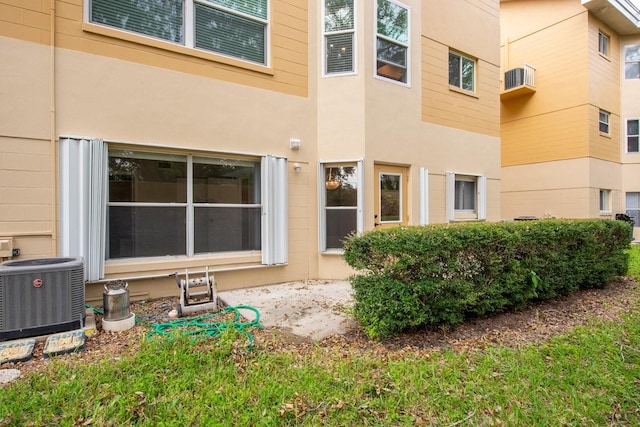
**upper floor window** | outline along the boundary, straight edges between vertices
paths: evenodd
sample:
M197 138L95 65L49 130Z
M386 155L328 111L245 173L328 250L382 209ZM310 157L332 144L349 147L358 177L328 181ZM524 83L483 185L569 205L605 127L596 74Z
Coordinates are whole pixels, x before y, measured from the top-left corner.
M627 122L626 134L627 142L627 153L635 153L640 152L639 142L640 130L639 132L640 124L640 119L628 119Z
M609 36L600 31L599 30L598 37L598 49L599 53L605 56L609 56L609 43L610 41Z
M640 79L640 45L631 45L629 46L625 46L624 54L625 56L625 79Z
M377 27L376 44L376 75L384 78L406 83L408 82L409 42L409 9L401 4L391 0L378 0L377 5L377 16L376 23Z
M354 63L354 43L355 37L354 0L324 0L324 55L325 59L324 70L324 74L333 74L350 73L355 72Z
M610 117L610 113L603 110L599 110L599 130L602 134L606 134L609 135L610 133L610 126L609 121Z
M468 91L475 92L475 74L476 62L475 60L457 53L449 51L449 84L451 85Z
M92 23L113 27L122 30L167 41L173 43L204 50L263 65L267 65L267 36L269 0L180 0L166 1L144 0L130 1L126 0L89 0L89 18Z

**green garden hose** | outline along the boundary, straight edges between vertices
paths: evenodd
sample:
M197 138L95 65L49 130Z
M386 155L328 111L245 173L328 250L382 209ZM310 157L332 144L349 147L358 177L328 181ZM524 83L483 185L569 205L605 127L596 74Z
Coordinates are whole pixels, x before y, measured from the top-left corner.
M175 335L177 331L182 330L182 335L197 338L203 337L207 338L212 337L218 337L231 328L234 329L242 335L246 336L250 343L248 349L252 348L254 341L253 335L247 330L253 327L264 328L259 322L260 318L259 311L254 307L243 305L238 306L226 307L219 311L214 313L208 313L197 317L189 318L183 318L164 323L159 323L150 325L152 329L147 335L147 338L157 335L171 337ZM240 309L252 310L255 314L255 320L248 322L242 322L241 319ZM232 320L223 319L217 320L215 319L229 312L234 312L236 317Z

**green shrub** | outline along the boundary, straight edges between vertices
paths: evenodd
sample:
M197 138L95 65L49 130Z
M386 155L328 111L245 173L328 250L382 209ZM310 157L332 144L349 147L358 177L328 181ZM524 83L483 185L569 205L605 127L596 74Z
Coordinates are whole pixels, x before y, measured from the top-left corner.
M360 273L351 278L355 298L354 313L371 337L383 337L392 335L410 327L425 325L454 325L468 317L521 308L537 299L546 299L568 294L580 288L602 287L616 276L624 274L627 268L630 226L627 222L606 220L545 220L507 223L470 223L391 228L371 231L359 236L351 236L345 242L345 260Z

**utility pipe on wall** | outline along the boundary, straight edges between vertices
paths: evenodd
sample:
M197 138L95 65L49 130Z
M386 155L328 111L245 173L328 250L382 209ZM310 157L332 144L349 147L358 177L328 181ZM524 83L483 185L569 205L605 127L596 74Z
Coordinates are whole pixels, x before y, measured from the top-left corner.
M58 194L58 179L56 155L56 75L55 70L56 64L55 45L56 39L55 35L56 29L55 23L56 19L56 0L50 0L50 57L49 82L50 86L49 91L50 113L50 169L53 176L51 180L51 253L56 257L59 251L57 242L58 238L57 226L58 220L57 206Z

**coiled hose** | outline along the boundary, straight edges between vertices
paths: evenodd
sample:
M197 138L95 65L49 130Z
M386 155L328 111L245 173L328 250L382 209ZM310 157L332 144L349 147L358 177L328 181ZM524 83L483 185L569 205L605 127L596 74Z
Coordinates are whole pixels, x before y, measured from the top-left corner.
M259 324L260 318L259 312L255 307L244 305L226 307L217 312L205 314L197 317L187 318L182 318L168 322L149 325L153 329L147 334L147 338L157 335L170 337L177 333L177 331L182 330L181 334L185 336L191 336L195 338L211 338L218 337L231 328L234 329L249 340L248 350L252 348L254 343L254 336L247 330L254 327L263 328L263 325ZM241 321L242 317L239 311L241 309L252 310L255 314L255 320L246 322ZM233 320L221 319L216 319L230 312L234 312L235 316Z

